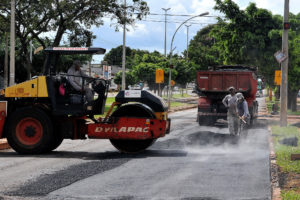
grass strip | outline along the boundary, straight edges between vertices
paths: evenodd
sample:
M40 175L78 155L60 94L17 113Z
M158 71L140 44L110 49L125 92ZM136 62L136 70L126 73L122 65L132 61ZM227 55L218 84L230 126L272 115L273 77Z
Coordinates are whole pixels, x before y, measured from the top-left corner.
M115 103L115 98L113 97L108 97L106 101L105 109L104 110L104 114L102 115L95 115L95 118L104 117L108 111L111 106L114 101ZM179 102L172 102L171 100L171 108L174 108L183 106L190 105L190 104L183 103ZM112 112L114 111L116 107L115 107Z
M290 190L292 191L282 191L281 194L282 200L299 200L300 198L300 194L296 193L297 192Z
M286 172L291 172L300 173L300 161L291 161L291 154L298 153L300 153L300 146L299 148L300 140L300 136L297 127L293 126L282 127L278 126L272 126L272 132L274 140L274 144L277 164L280 166L281 171ZM289 138L290 137L297 137L298 139L298 147L288 146L279 143L279 141L285 138Z
M291 161L291 154L295 154L299 153L300 155L300 146L299 148L300 140L300 136L298 128L295 126L279 127L281 126L272 126L272 135L274 142L274 147L276 155L276 161L280 168L280 171L290 173L288 172L300 173L300 161ZM300 194L293 190L283 190L281 193L282 200L296 200L300 199ZM298 146L296 147L284 145L278 142L285 138L289 138L291 137L297 137L298 139Z

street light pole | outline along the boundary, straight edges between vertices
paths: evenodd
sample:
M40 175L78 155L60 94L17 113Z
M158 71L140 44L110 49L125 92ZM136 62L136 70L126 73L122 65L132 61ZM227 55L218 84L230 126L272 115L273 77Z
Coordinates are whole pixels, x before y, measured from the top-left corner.
M282 51L285 55L287 57L281 64L281 72L282 72L281 76L281 80L280 99L280 126L287 126L287 95L288 75L288 30L289 26L287 29L284 25L284 28L282 38ZM285 0L284 9L284 23L288 23L289 21L289 0Z
M123 24L124 22L123 27L123 46L122 63L122 90L125 90L126 86L125 80L126 82L125 75L125 71L126 55L126 0L124 0L124 19Z
M162 8L165 12L165 31L164 46L164 55L166 58L166 36L167 22L167 11L171 9L169 8Z
M187 51L186 49L187 53L186 55L187 61L189 59L188 56L188 52L189 38L189 27L192 25L185 25L187 28Z
M15 81L15 0L11 0L11 19L10 26L11 24L10 31L10 69L9 86L10 86L14 85Z
M202 14L191 17L186 20L181 24L178 27L173 35L171 42L170 53L170 66L172 66L172 59L173 47L173 43L175 36L178 31L182 26L183 25L188 21L197 17L199 17L204 16L209 14L209 12L204 12L206 13L202 13ZM169 68L169 76L168 93L168 107L170 110L170 98L171 94L170 96L171 90L171 70L173 69Z

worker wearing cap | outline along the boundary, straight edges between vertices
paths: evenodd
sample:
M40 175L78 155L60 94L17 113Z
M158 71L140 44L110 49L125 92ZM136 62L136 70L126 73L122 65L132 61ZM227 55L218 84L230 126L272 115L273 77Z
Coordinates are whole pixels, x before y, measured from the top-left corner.
M75 60L73 63L73 64L69 69L67 73L69 82L76 91L84 92L86 99L88 103L92 103L94 96L94 94L92 90L87 86L84 86L82 89L82 77L86 78L84 79L89 79L90 77L84 73L81 69L81 63L79 60Z
M236 91L234 87L229 87L228 90L230 94L226 95L222 101L222 102L228 110L227 113L227 117L229 132L232 135L237 135L238 133L238 128L239 120L237 114L237 100Z
M245 127L249 120L250 116L248 107L248 103L247 102L244 98L243 94L242 93L238 93L236 94L237 98L237 103L238 115L239 117L242 121L242 130Z

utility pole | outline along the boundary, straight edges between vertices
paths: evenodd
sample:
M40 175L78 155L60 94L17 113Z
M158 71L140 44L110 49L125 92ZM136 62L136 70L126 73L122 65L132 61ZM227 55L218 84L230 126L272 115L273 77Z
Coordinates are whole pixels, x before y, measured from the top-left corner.
M281 64L281 80L280 99L280 126L287 126L287 99L288 79L288 39L289 19L289 0L285 0L284 7L284 28L282 38L282 50L283 54L287 57Z
M8 30L5 34L6 38L5 52L5 56L4 71L4 78L3 76L4 80L4 87L5 89L8 85L8 41L9 43L8 38Z
M126 82L125 75L125 71L126 55L126 0L124 0L124 17L123 24L124 22L123 27L123 46L122 63L122 90L125 90L126 89L126 85L125 80Z
M10 69L9 86L10 86L14 85L15 81L15 0L11 0L11 20L10 37Z
M164 46L164 55L166 58L166 41L167 37L166 33L167 25L167 11L171 9L169 8L163 8L161 9L165 11L165 31Z
M189 27L192 25L185 25L187 28L187 52L186 56L187 60L189 60L188 56L188 52L189 40Z

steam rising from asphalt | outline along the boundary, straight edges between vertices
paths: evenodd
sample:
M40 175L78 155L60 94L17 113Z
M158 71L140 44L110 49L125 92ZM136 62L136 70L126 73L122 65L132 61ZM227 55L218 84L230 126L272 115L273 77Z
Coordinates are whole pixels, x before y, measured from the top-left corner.
M257 127L253 127L252 129L248 129L246 135L236 136L230 136L229 133L228 128L225 127L221 128L216 127L212 127L207 131L200 131L192 133L181 138L181 139L184 144L184 150L189 154L195 157L195 161L204 161L211 158L215 155L222 155L229 158L239 157L236 159L245 161L246 160L250 162L253 159L258 159L265 155L260 155L261 149L268 149L268 146L264 145L266 144L260 141L266 141L267 139L266 129L261 129ZM253 148L254 145L257 148Z

